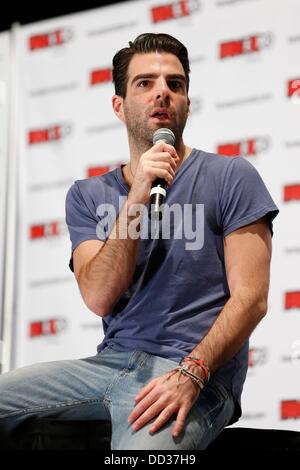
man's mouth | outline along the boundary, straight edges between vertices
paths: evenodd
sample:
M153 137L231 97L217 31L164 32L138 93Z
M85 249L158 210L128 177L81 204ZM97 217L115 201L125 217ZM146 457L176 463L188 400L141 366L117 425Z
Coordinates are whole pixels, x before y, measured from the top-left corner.
M170 119L170 116L168 112L163 110L159 110L152 113L151 116L152 118L156 118L160 120Z

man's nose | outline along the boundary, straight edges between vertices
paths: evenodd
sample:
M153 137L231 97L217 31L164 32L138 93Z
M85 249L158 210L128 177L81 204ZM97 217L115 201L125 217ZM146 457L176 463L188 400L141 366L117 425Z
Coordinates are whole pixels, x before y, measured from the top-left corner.
M159 80L158 79L157 85L155 89L155 96L158 101L160 99L164 101L168 99L169 99L169 90L170 92L167 82L163 79Z

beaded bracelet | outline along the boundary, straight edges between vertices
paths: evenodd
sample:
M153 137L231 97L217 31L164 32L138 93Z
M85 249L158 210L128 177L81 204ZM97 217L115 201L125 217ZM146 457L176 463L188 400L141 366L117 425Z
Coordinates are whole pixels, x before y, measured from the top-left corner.
M183 383L180 382L181 373L182 374L191 378L199 387L201 391L203 389L205 385L202 379L194 374L190 371L189 370L187 365L181 364L183 365L179 365L179 366L173 370L176 370L180 372L178 378L177 382L179 385Z
M192 361L202 369L205 375L205 384L209 381L210 377L210 371L208 366L205 362L204 360L195 357L189 356L187 356L181 360L180 365L184 363L186 361Z

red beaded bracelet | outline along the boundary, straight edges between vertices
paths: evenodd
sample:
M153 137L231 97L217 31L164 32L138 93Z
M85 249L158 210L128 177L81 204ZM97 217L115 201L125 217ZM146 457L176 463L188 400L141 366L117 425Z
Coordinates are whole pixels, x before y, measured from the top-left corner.
M207 383L209 381L210 377L210 371L208 366L205 362L204 360L194 357L190 356L186 356L188 357L183 358L181 362L187 361L188 360L193 362L199 366L203 371L205 375L205 383Z

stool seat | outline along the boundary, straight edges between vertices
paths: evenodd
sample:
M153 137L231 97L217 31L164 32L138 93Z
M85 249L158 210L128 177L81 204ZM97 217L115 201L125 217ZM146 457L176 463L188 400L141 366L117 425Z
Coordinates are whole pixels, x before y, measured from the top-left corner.
M22 450L96 450L101 449L106 450L110 450L111 431L111 422L104 420L97 420L85 421L79 420L65 421L46 418L42 418L31 422L26 425L20 426L15 436L18 443L18 448Z
M19 449L44 450L110 450L111 429L111 425L110 421L99 420L95 421L64 421L46 418L42 418L26 422L19 426L16 436ZM285 430L261 429L230 427L224 429L216 439L208 446L207 450L228 450L229 448L243 450L300 450L300 432Z
M243 450L300 450L300 432L287 430L273 429L242 428L236 427L230 427L224 429L216 439L209 445L208 450L225 450L229 448Z

